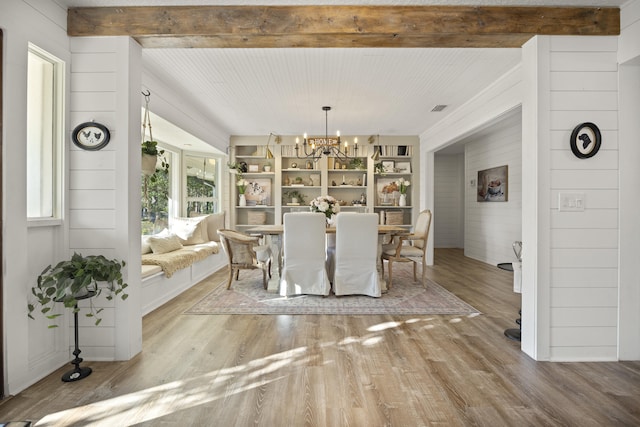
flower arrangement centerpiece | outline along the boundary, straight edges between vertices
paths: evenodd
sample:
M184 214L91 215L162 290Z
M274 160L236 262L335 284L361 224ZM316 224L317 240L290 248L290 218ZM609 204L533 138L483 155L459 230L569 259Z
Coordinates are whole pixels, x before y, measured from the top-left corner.
M326 216L327 220L331 220L333 215L337 214L340 210L340 206L338 200L331 196L320 196L314 199L310 202L311 210L314 212L318 212L322 213Z
M396 181L397 186L400 193L402 194L406 194L408 187L409 185L410 187L410 183L409 181L404 179L405 178L400 178L400 179Z

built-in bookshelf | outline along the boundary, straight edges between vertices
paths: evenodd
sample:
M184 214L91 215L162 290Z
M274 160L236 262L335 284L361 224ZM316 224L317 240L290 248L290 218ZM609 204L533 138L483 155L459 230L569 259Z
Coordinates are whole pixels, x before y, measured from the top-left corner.
M266 159L266 137L232 137L230 161L245 165L248 171L241 175L252 189L246 192L247 206L238 206L238 194L234 178L232 181L231 197L235 204L232 209L231 226L242 231L256 225L256 221L266 224L281 224L284 213L309 209L310 200L322 195L329 195L341 201L341 211L374 212L380 215L382 223L391 223L411 226L417 213L418 186L416 182L418 163L413 154L417 149L418 139L413 137L384 137L390 141L382 145L368 145L359 147L357 155L352 151L347 159L324 155L318 159L296 157L295 137L281 137L282 145L270 144L269 149L274 154L274 159ZM410 182L406 197L406 206L401 206L399 192L388 191L400 178ZM379 159L373 160L375 151L379 152ZM381 172L381 165L387 168Z

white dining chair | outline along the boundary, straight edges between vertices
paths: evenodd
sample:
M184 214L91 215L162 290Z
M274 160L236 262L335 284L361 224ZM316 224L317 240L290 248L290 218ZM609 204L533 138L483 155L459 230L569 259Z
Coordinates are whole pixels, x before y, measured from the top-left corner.
M372 213L338 213L336 220L336 233L335 270L333 280L333 287L335 295L367 295L373 297L381 297L381 287L377 268L378 250L378 214Z
M325 268L326 255L325 246L326 221L324 214L309 212L284 213L283 242L283 268L280 283L280 295L287 296L303 294L328 295L331 289L328 275Z

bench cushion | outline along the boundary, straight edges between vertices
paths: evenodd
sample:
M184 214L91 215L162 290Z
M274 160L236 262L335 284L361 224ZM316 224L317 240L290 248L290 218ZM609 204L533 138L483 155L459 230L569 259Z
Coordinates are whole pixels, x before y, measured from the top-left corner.
M187 246L177 250L161 254L155 253L142 255L142 265L155 265L160 266L167 277L171 277L177 270L189 267L195 262L205 259L208 256L219 252L218 244L214 242L210 242L203 244Z
M141 279L143 279L162 272L162 268L160 266L156 265L142 265L141 268Z

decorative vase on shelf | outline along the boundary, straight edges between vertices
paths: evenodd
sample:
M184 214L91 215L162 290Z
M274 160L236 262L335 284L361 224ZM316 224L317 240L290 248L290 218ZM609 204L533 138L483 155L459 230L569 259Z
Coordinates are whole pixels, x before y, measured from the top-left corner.
M246 199L245 194L240 194L239 197L239 206L246 206Z
M400 194L399 202L399 206L403 207L407 205L406 194Z

